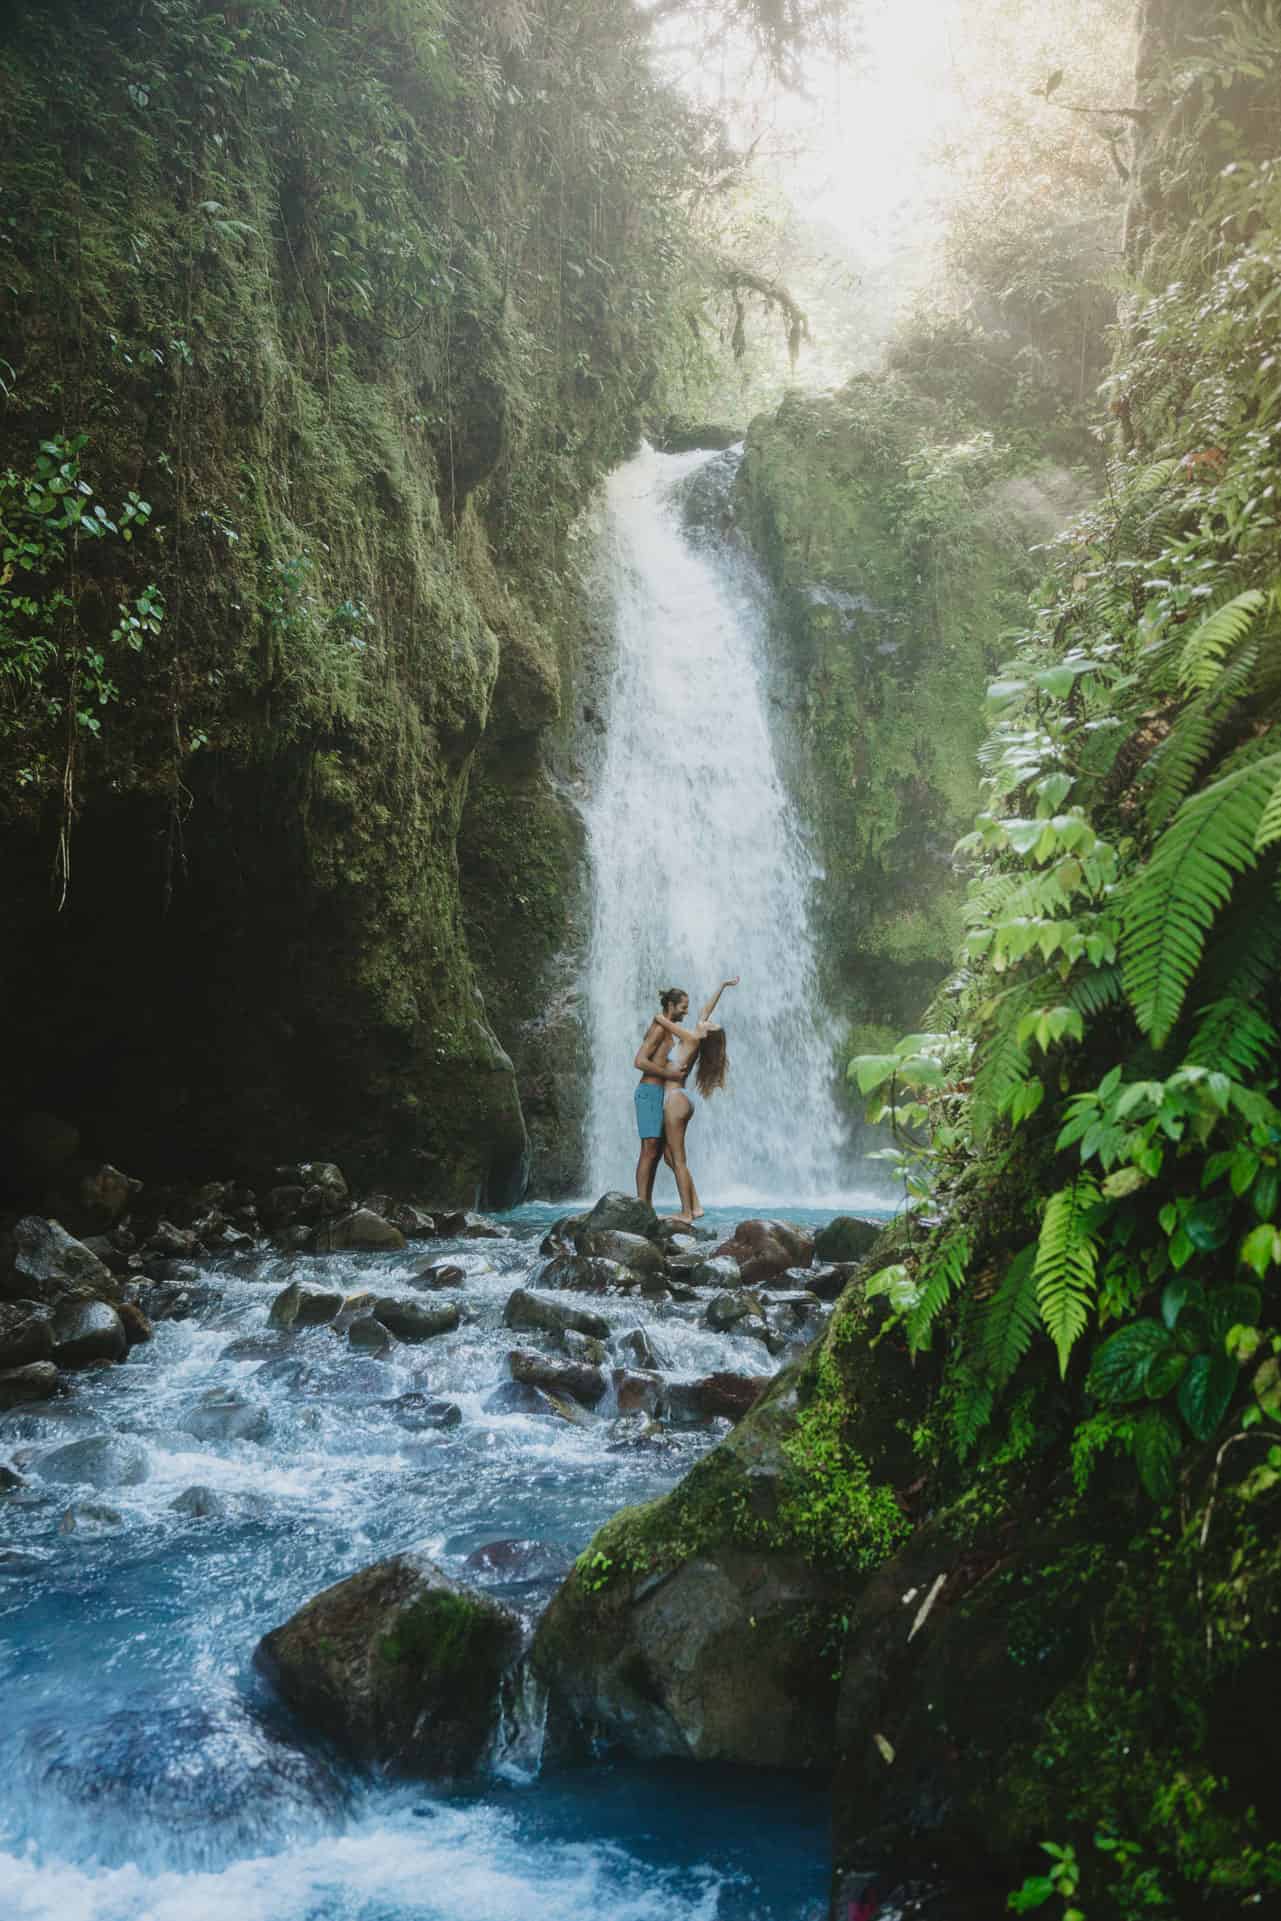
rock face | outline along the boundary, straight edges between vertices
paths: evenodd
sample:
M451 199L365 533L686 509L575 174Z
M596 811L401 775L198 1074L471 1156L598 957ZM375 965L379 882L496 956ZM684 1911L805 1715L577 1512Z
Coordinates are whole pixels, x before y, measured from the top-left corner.
M499 1683L521 1648L521 1623L508 1609L451 1581L425 1557L411 1552L382 1561L323 1591L260 1643L257 1657L287 1703L308 1723L356 1758L410 1776L437 1778L465 1775L477 1766L489 1734Z

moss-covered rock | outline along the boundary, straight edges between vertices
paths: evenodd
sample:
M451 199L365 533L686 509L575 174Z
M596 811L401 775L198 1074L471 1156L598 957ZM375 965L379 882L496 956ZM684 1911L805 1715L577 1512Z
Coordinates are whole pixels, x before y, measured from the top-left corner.
M835 1624L864 1571L889 1553L908 1525L893 1489L913 1475L912 1415L920 1394L905 1352L884 1329L882 1303L869 1302L855 1283L843 1298L824 1339L782 1375L732 1432L666 1498L618 1513L587 1547L538 1628L530 1660L550 1691L554 1729L567 1744L602 1738L640 1756L670 1755L802 1768L825 1768L832 1757L835 1708L831 1654Z
M299 1717L364 1763L382 1765L398 1773L432 1778L465 1774L477 1765L492 1728L501 1678L521 1649L521 1626L516 1616L493 1600L459 1587L422 1555L410 1552L380 1562L323 1591L260 1642L256 1658Z
M818 894L820 943L835 996L853 1027L911 1025L952 963L959 943L961 883L951 867L952 844L971 825L978 793L977 751L983 735L982 691L999 658L999 632L1019 615L1036 571L1026 549L1063 523L1076 492L1069 475L1015 459L984 429L941 408L895 375L860 378L833 396L790 395L775 413L752 421L736 489L737 514L780 594L785 642L782 695L797 706L824 875Z

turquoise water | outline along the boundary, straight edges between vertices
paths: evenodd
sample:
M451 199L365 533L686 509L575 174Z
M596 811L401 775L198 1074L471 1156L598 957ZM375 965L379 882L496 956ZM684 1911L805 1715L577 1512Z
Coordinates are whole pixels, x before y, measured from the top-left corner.
M304 1736L272 1702L250 1663L258 1638L320 1588L385 1554L415 1543L464 1579L466 1556L492 1541L518 1539L545 1544L529 1575L493 1589L532 1617L545 1603L564 1565L615 1508L669 1488L709 1443L706 1433L676 1434L660 1449L625 1447L606 1418L582 1427L487 1408L512 1340L498 1325L510 1289L538 1278L538 1238L565 1206L517 1209L509 1242L428 1244L467 1269L468 1322L454 1334L381 1363L353 1353L324 1328L281 1337L268 1328L269 1303L288 1280L398 1292L422 1254L304 1258L269 1255L207 1264L190 1277L214 1292L193 1320L167 1323L120 1368L79 1376L68 1399L0 1418L0 1459L18 1466L26 1485L0 1502L0 1770L0 1914L26 1921L521 1921L814 1921L826 1912L826 1796L817 1784L690 1768L602 1765L555 1775L495 1777L465 1793L406 1788L359 1776ZM758 1374L774 1367L758 1342L697 1327L697 1308L607 1301L615 1336L647 1323L673 1359L671 1373L692 1378L721 1366ZM124 1484L91 1487L56 1481L55 1450L73 1440L107 1436L124 1443L133 1464ZM201 1441L183 1426L205 1390L235 1385L266 1424L258 1440ZM457 1403L462 1423L444 1432L406 1429L390 1402L414 1389ZM204 1516L173 1505L192 1487L206 1488Z

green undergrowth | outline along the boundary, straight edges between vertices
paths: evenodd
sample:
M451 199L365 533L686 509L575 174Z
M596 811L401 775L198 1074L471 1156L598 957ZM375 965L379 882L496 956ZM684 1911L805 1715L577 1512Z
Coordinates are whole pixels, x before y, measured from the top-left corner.
M917 1353L939 1356L938 1472L955 1484L1040 1460L1076 1488L1081 1568L1092 1568L1095 1489L1127 1487L1136 1506L1121 1577L1103 1581L1095 1654L1055 1700L1004 1839L1048 1835L1061 1850L1030 1877L1034 1895L1097 1916L1228 1914L1276 1897L1275 1807L1260 1773L1249 1692L1277 1679L1273 1602L1281 1438L1281 1018L1276 957L1281 941L1281 519L1281 378L1276 355L1276 283L1281 254L1281 35L1274 9L1236 9L1189 55L1162 165L1181 167L1179 217L1161 223L1136 268L1107 395L1117 433L1102 497L1050 545L1051 568L988 690L980 806L956 854L971 870L959 967L914 1035L853 1060L850 1074L899 1136L894 1158L908 1204L904 1246L871 1280Z

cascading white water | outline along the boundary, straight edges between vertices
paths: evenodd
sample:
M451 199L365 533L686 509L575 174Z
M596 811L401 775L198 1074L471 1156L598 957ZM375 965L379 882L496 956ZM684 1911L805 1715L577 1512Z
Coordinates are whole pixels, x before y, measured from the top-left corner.
M628 1186L637 1151L633 1056L664 986L688 988L692 1017L721 980L739 972L742 985L726 992L715 1017L724 1021L731 1063L728 1087L696 1107L687 1138L688 1159L705 1203L830 1202L844 1189L842 1131L832 1091L831 1031L819 1006L808 898L813 873L776 766L762 683L765 618L761 587L741 557L693 542L682 525L678 495L686 478L713 457L704 452L666 457L648 448L610 479L600 550L601 584L616 643L603 761L587 811L595 899L589 981L593 1076L589 1132L590 1191ZM657 1198L674 1190L664 1170Z

